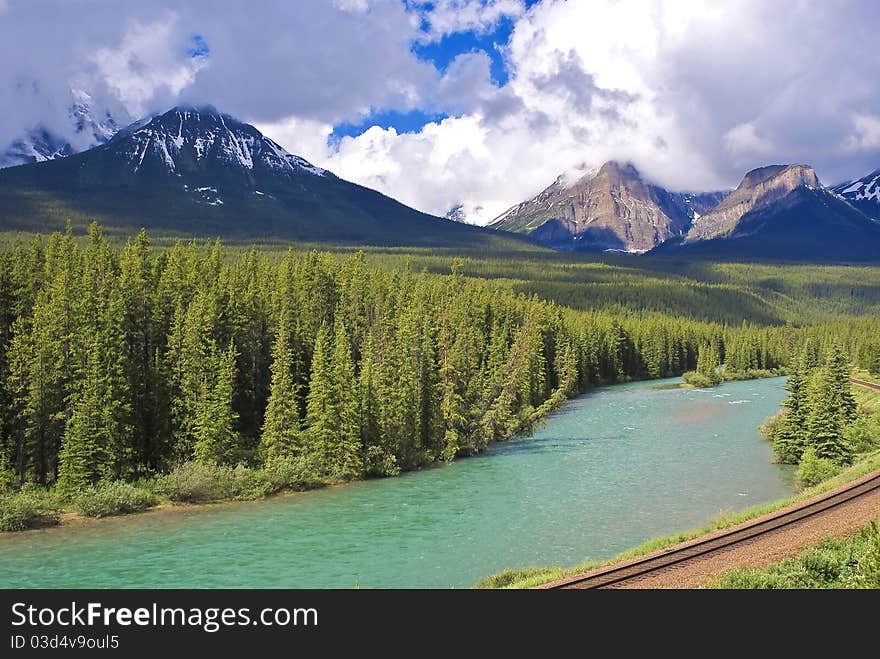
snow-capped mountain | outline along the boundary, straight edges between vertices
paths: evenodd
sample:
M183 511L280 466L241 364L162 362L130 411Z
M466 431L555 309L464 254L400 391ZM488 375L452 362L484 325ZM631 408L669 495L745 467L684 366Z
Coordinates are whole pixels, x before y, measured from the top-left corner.
M288 152L253 126L212 108L181 107L141 120L121 129L106 143L68 157L0 170L0 229L61 229L69 217L79 226L94 218L111 228L128 231L144 226L162 232L265 240L273 238L370 244L455 245L478 244L499 238L490 230L465 225L421 213L377 192L349 182Z
M24 135L11 142L0 153L0 168L45 161L68 156L81 151L107 142L119 129L117 122L108 110L96 110L91 95L80 90L71 90L71 102L67 109L66 116L60 127L51 129L41 123L35 126Z
M839 185L833 188L834 192L867 215L875 219L880 219L880 168L862 178Z
M325 176L327 172L302 158L289 153L254 127L209 107L203 108L180 106L144 122L138 122L122 130L105 146L106 155L117 161L129 176L150 175L177 177L186 180L205 178L216 184L234 184L255 188L263 177L288 178L302 176Z
M645 181L633 165L610 161L597 169L589 170L573 182L568 175L563 175L535 197L511 208L489 224L493 228L527 234L536 239L556 247L567 249L596 249L633 252L645 252L674 236L682 236L695 218L706 212L724 198L725 193L674 193Z

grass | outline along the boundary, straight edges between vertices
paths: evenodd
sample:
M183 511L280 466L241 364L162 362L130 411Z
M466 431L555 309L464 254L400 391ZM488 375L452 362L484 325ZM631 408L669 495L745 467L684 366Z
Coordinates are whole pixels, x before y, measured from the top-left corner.
M880 588L880 527L876 521L845 540L830 539L802 551L799 555L764 568L745 568L730 571L707 585L711 588L732 589L783 589Z
M854 385L853 388L853 393L857 403L862 410L869 413L880 411L880 392ZM855 370L852 377L868 382L872 382L880 384L880 377L872 374L864 370Z
M711 532L730 527L806 500L816 495L843 485L880 468L880 450L867 456L830 479L789 497L734 513L722 515L703 527L652 539L605 562L597 562L586 560L579 565L571 568L554 567L530 567L519 569L509 569L481 580L474 586L478 588L496 588L515 589L530 588L591 569L632 559L694 539Z

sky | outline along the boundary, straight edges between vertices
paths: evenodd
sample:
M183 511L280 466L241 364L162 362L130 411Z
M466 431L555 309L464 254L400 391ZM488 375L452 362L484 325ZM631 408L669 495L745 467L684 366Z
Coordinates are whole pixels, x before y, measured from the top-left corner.
M0 148L39 124L73 138L67 113L74 89L89 92L95 112L110 112L121 124L181 103L212 105L253 124L285 148L343 177L379 190L421 210L441 215L460 204L469 220L482 224L552 183L562 172L571 174L611 159L633 162L648 179L674 190L695 191L734 188L746 171L768 163L810 163L827 185L862 176L880 167L880 4L874 0L813 1L719 0L269 0L0 0Z

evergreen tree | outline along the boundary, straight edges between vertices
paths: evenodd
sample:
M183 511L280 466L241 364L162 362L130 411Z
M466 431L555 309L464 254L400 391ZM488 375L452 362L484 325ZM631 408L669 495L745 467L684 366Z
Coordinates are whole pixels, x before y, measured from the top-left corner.
M789 395L784 404L783 414L778 423L773 437L774 449L777 458L781 463L797 464L800 460L807 443L807 415L808 411L807 398L807 387L810 375L808 367L811 358L805 349L793 363L789 370L789 375L786 385Z
M264 459L268 463L279 458L294 456L302 451L302 431L299 413L298 394L299 387L294 372L294 359L288 318L282 312L282 319L277 331L273 350L272 375L270 391L262 433L261 446Z
M833 399L836 405L845 425L851 424L856 419L858 412L857 404L852 392L851 375L851 368L848 360L836 340L832 345L826 360L830 375L833 380Z
M808 445L815 450L817 457L830 460L836 464L848 464L851 460L850 450L843 434L845 423L836 389L837 385L835 375L829 366L823 366L816 370L811 377L807 389L806 405L808 410L806 418Z
M209 360L213 374L203 381L201 394L195 403L193 431L194 446L193 451L195 460L209 464L234 464L240 462L243 457L239 444L239 437L235 430L237 416L233 408L233 386L235 379L236 354L231 343L226 351L214 350Z
M322 324L317 332L312 358L312 367L307 398L305 425L306 453L314 458L315 463L322 465L326 474L331 472L330 458L333 454L333 448L339 434L339 417L333 383L333 365L332 361L333 343L330 329L326 324Z
M329 459L335 477L345 480L357 479L363 474L363 465L361 459L360 430L358 415L357 383L356 383L350 343L343 316L337 312L334 324L335 333L332 360L332 378L331 382L337 415L337 436L332 445L332 455Z

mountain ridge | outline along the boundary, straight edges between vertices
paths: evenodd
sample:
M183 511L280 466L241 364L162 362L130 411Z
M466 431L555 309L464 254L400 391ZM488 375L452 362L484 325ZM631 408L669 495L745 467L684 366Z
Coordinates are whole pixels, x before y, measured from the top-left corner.
M95 218L111 229L128 230L144 227L174 234L238 236L288 240L372 244L452 245L502 243L522 247L524 241L496 234L490 230L454 222L422 213L378 192L347 181L288 152L251 125L208 107L181 106L126 126L106 143L67 157L0 170L0 228L18 230L62 228L69 217L81 225Z
M707 211L725 197L725 192L695 193L674 193L645 180L632 163L609 161L597 169L589 170L571 183L562 175L536 196L512 207L488 224L492 228L523 233L554 247L565 249L593 249L634 252L646 252L673 237L683 235L689 228L694 218Z

